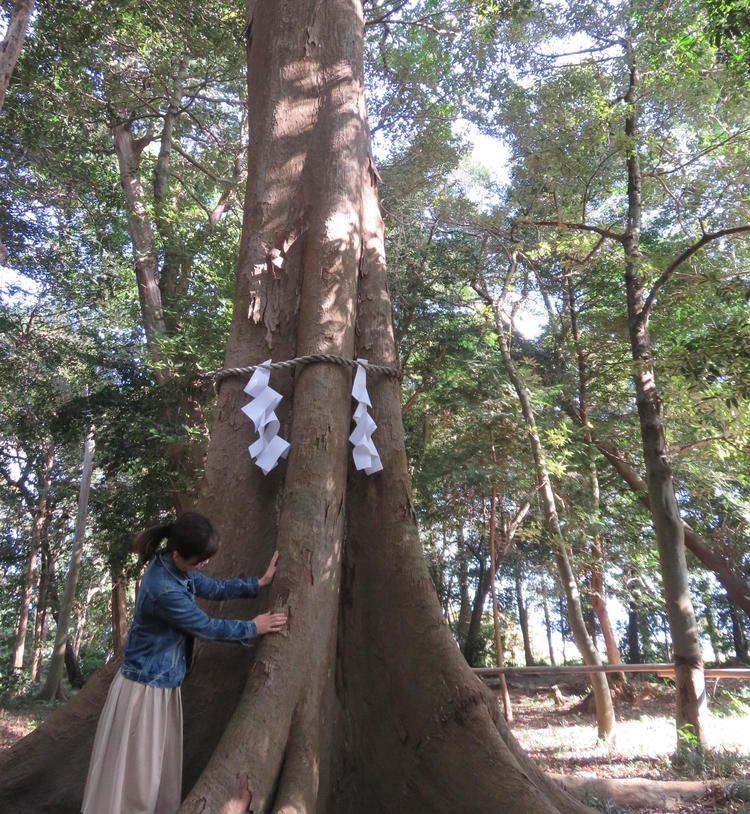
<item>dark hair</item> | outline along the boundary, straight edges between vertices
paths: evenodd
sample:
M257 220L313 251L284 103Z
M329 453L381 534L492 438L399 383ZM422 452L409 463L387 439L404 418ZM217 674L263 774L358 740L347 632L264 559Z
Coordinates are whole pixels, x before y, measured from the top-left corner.
M153 558L162 539L167 539L167 551L176 551L185 560L198 562L208 559L216 553L220 544L219 535L208 518L196 512L189 511L180 515L175 522L149 528L140 533L134 541L134 548L139 556L139 564L144 564Z

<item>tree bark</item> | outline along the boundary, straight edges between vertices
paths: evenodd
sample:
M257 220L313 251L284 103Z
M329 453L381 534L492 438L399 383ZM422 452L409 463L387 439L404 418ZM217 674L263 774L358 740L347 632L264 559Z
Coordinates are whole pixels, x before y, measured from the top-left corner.
M676 725L679 733L687 725L702 747L706 744L703 722L707 707L702 657L695 616L689 590L684 541L684 528L677 504L661 415L661 404L656 385L652 360L648 313L645 309L644 282L640 267L641 201L641 174L638 153L639 136L638 123L638 91L640 79L639 69L632 50L629 54L630 78L626 99L625 134L632 143L627 160L628 182L628 216L623 241L628 320L636 395L652 516L658 546L663 582L663 590L671 634L676 670Z
M289 630L259 643L251 669L241 648L200 648L194 674L185 685L185 786L191 789L179 812L307 812L382 814L385 810L465 814L502 809L510 814L583 814L587 809L546 778L521 751L504 722L494 697L469 670L443 618L419 542L405 452L398 381L380 377L369 382L383 472L370 477L352 470L349 444L351 373L336 365L317 365L295 375L274 372L272 384L286 392L281 434L292 442L288 462L264 478L243 452L252 432L241 412L243 382L231 378L221 387L199 507L217 520L224 544L210 565L212 573L255 572L276 546L281 554L269 604L288 610ZM383 235L363 97L363 15L359 0L279 0L248 7L248 69L250 120L254 122L234 316L226 365L263 360L271 347L275 360L322 350L397 365L384 258ZM76 699L1 759L0 804L11 801L16 814L42 810L53 801L58 812L77 811L97 712L115 665L87 684ZM281 268L269 261L283 256Z
M51 700L57 697L60 692L66 653L66 646L80 570L88 510L88 503L93 467L93 458L95 446L93 427L90 427L84 442L84 452L74 536L70 564L68 569L63 597L58 610L57 628L54 647L45 683L40 694L41 698Z

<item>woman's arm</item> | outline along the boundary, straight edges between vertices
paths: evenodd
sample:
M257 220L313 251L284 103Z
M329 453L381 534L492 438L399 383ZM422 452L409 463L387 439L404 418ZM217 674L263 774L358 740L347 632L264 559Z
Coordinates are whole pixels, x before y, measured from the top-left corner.
M276 551L265 572L261 578L214 580L207 577L197 570L190 572L195 594L203 599L219 600L246 597L257 597L260 588L270 584L274 579L278 557L278 551Z
M239 578L214 580L205 576L200 571L196 570L190 573L195 595L205 599L218 600L237 598L248 598L257 597L259 590L259 580L255 577L245 579Z
M230 620L213 618L204 613L187 594L180 591L174 590L161 593L154 604L153 612L156 617L187 634L202 639L224 641L248 641L256 638L259 632L254 621L248 620Z

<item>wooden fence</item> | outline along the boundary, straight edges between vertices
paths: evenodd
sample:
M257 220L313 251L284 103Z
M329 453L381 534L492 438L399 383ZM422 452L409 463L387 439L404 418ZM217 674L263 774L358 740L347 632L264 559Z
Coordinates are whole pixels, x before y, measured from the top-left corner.
M502 673L507 676L522 675L569 675L586 674L594 672L613 673L627 672L654 673L661 677L668 677L675 674L675 665L671 663L650 663L646 664L607 664L595 666L577 665L551 666L545 665L526 667L483 668L472 668L475 674L482 678L498 676ZM707 678L726 678L750 680L750 668L718 667L720 668L705 668L704 673Z

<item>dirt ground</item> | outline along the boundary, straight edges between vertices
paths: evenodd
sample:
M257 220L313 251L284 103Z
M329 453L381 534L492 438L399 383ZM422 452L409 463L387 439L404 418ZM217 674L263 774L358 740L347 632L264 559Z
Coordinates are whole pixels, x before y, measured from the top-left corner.
M597 740L595 719L592 715L577 713L574 709L583 696L584 685L558 684L565 701L562 706L555 706L548 683L525 681L523 686L516 684L510 687L514 718L513 732L526 751L543 769L552 773L597 778L643 778L653 780L698 780L726 784L750 781L750 687L744 682L724 680L716 687L712 679L708 683L710 713L706 725L710 751L704 758L685 763L676 760L674 755L676 738L673 714L674 688L667 683L630 679L633 700L615 699L615 710L617 722L614 744L603 744ZM592 799L587 801L606 812L662 812L666 810L688 814L703 812L739 812L750 814L750 803L726 799L720 794L714 794L699 802L663 809L608 806L605 801Z
M594 716L573 710L584 695L584 684L558 684L564 699L563 706L555 706L548 683L541 680L528 679L510 686L514 715L513 732L529 755L545 770L553 773L593 778L645 778L651 780L700 780L725 784L750 781L750 686L741 682L723 681L717 687L709 680L710 708L707 730L711 751L705 758L689 765L677 762L673 756L676 738L673 717L674 689L665 682L631 681L634 692L633 700L615 700L617 728L614 744L603 744L597 741ZM714 792L698 802L666 808L618 806L590 795L586 802L609 814L661 814L666 811L688 814L713 814L718 811L750 814L750 803L726 799L722 794ZM0 710L0 750L6 749L45 720L55 707L51 704L24 698Z

